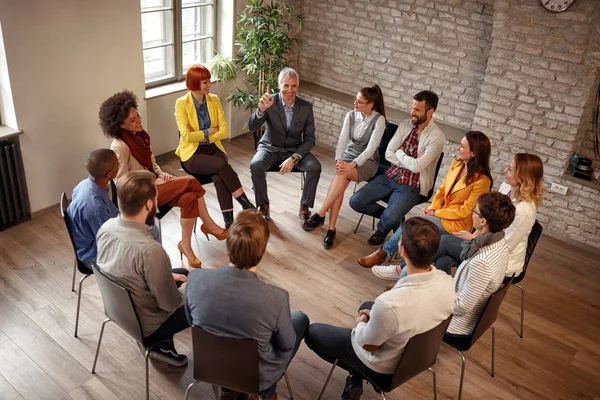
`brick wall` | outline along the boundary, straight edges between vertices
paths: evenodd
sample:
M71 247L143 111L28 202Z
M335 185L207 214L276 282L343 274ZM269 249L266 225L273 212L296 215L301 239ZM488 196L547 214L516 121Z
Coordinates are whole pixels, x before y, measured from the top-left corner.
M568 238L600 249L600 198L599 191L563 180L562 176L571 153L589 136L592 94L597 90L598 71L600 67L600 3L595 0L579 0L566 13L552 14L541 9L539 3L512 0L434 1L401 0L385 1L304 0L303 8L306 18L302 33L303 42L298 63L302 79L351 94L363 86L378 83L383 87L387 105L408 111L411 98L416 91L427 88L439 92L441 105L435 115L439 119L462 127L481 130L491 138L493 149L492 161L496 188L503 179L502 171L514 153L524 151L538 154L545 162L545 183L558 182L570 188L567 197L547 192L537 215L547 233ZM331 147L335 146L343 115L351 108L319 98L307 96L313 101L319 142ZM444 167L440 174L443 179L455 147L455 143L447 143Z

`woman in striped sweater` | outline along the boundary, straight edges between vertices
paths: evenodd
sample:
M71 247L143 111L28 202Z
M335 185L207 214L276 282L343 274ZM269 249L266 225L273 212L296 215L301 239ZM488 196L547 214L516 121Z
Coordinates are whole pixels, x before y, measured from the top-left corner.
M498 192L490 192L481 195L478 200L477 205L472 211L476 233L474 239L463 242L461 257L464 261L460 264L454 278L454 284L457 298L453 317L447 331L447 337L458 337L471 334L489 297L501 286L508 265L509 251L504 238L504 230L513 222L515 214L515 208L510 198Z

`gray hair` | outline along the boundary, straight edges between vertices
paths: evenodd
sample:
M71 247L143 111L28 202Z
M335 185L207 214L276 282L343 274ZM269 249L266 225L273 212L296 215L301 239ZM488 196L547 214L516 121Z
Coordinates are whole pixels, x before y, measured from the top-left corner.
M298 81L298 85L300 82L299 76L297 72L297 71L289 67L285 67L287 68L282 69L279 74L278 77L278 84L281 84L284 78L293 77L295 77Z

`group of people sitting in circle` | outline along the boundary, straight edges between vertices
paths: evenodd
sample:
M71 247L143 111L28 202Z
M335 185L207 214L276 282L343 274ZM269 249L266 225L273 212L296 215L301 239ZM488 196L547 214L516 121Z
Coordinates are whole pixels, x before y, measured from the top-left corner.
M67 213L74 237L77 257L89 266L95 264L101 271L130 291L146 339L153 344L150 357L174 366L186 366L188 357L176 351L172 336L192 325L218 335L254 339L258 344L261 398L277 399L276 387L303 340L318 356L350 372L341 399L360 399L364 379L391 379L409 338L432 329L453 314L446 336L448 342L471 334L487 300L507 278L522 272L528 240L542 196L543 163L537 155L517 153L505 169L505 182L494 192L490 164L491 144L485 133L469 130L457 147L457 153L430 206L421 209L420 216L405 219L406 214L433 188L437 163L445 143L445 135L432 119L439 97L432 91L421 91L414 96L409 119L400 123L384 154L391 165L385 173L377 176L379 148L387 124L382 91L377 85L359 90L352 110L346 115L335 154L335 174L322 207L311 216L321 169L319 161L310 152L316 141L312 104L297 96L299 77L295 70L286 67L279 75L279 94L263 94L247 125L253 131L267 124L250 166L256 206L247 198L238 176L229 163L222 141L229 134L219 98L210 93L210 72L198 64L187 71L186 84L190 92L177 100L174 113L181 139L176 152L189 176L175 177L158 167L139 114L136 96L127 90L111 96L100 106L100 127L112 141L111 148L92 151L86 157L87 178L75 187ZM301 311L291 311L287 291L261 281L255 274L269 241L270 202L267 194L266 171L277 165L282 175L295 168L307 174L298 215L306 232L322 226L329 210L329 225L322 245L328 250L334 243L337 220L349 182L368 182L349 199L352 209L379 218L376 231L369 239L369 244L383 247L357 261L379 277L396 283L373 301L361 305L353 328L314 323ZM193 269L174 269L153 223L159 206L180 207L181 239L177 247ZM190 244L195 219L202 219L201 232L225 241L230 264L218 269L203 269ZM210 175L214 182L225 228L220 227L209 215L203 196L205 191L193 176ZM112 180L117 185L118 207L109 199L107 187ZM249 396L224 388L221 399L245 399ZM397 253L400 265L383 265ZM234 218L233 197L243 208ZM377 203L388 198L387 208ZM185 282L185 293L178 288ZM452 266L458 267L452 278Z

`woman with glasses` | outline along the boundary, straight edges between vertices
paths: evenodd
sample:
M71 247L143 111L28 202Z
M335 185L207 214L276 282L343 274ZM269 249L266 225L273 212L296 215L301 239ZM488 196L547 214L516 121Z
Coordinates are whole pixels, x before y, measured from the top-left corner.
M473 230L473 220L471 211L475 208L479 196L490 191L492 186L492 178L490 170L490 163L491 145L487 136L480 131L468 131L457 147L457 155L451 164L448 172L444 181L437 191L430 206L421 210L421 215L436 224L443 236L464 230L469 231ZM380 264L386 260L388 256L393 256L398 250L398 244L402 229L398 229L389 241L385 242L383 247L370 255L359 259L359 264L364 267L369 268ZM372 269L374 274L384 279L398 279L400 266L386 266Z
M328 249L332 247L336 234L336 223L343 200L345 190L351 181L358 182L366 181L374 177L377 172L379 161L379 154L378 150L386 127L386 123L383 94L379 86L375 86L362 88L358 93L354 102L354 110L347 113L337 145L335 156L335 175L330 184L326 198L320 210L303 223L304 231L311 231L324 224L327 211L329 211L329 225L327 233L323 241L324 248Z

